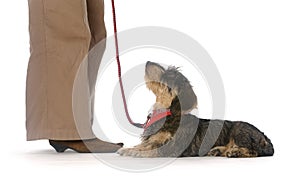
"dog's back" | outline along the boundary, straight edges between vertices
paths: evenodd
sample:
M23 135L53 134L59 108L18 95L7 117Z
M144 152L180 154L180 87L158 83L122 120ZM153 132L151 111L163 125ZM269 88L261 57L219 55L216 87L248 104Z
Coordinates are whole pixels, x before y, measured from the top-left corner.
M193 120L198 120L198 127L197 131L193 140L187 149L183 152L182 156L196 156L198 155L203 156L207 155L212 156L243 157L249 157L272 156L274 153L274 149L270 139L262 132L254 126L248 123L238 121L238 122L218 120L198 119L192 115L181 116L185 118L187 117ZM190 129L186 129L187 133L193 131Z

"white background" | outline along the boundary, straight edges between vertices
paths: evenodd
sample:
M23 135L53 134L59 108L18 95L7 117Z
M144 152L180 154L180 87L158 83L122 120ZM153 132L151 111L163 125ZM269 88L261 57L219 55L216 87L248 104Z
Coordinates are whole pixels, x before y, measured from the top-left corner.
M163 0L142 1L136 0L116 0L120 31L135 27L153 25L172 28L188 34L199 42L209 53L217 65L223 79L226 95L226 118L233 120L245 120L254 124L267 134L272 139L276 152L273 158L245 159L201 158L181 159L159 170L145 173L128 173L111 168L103 164L90 155L81 155L70 152L63 154L56 154L48 145L46 141L25 142L25 85L27 64L29 53L28 20L27 1L23 0L2 1L0 13L1 27L0 33L1 63L0 81L1 91L0 111L1 123L1 180L1 194L61 194L65 193L88 194L125 194L182 193L189 194L193 193L251 194L266 194L279 193L298 194L299 171L298 142L299 130L298 121L300 105L299 79L300 26L300 2L296 0L226 0L195 1ZM211 105L209 98L203 98L198 92L200 117L209 117ZM110 1L106 1L106 22L109 35L112 34L111 12Z

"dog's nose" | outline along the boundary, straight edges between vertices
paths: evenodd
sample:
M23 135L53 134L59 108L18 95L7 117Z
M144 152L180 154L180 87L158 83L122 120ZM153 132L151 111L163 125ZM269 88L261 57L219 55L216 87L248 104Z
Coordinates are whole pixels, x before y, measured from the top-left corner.
M146 66L148 66L153 63L151 61L147 61Z

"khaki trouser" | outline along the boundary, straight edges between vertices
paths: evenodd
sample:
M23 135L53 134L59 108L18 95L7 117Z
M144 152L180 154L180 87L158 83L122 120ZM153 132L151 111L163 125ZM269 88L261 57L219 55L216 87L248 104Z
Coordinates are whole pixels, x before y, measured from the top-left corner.
M68 140L91 139L96 137L92 131L94 91L98 68L104 51L105 45L97 53L97 58L98 62L92 62L84 59L92 47L106 37L106 31L104 21L104 9L103 0L28 0L29 7L30 47L31 55L29 61L27 77L26 104L26 116L27 140L47 139L62 140ZM82 117L80 122L80 135L75 124L72 102L73 85L80 66L84 60L86 65L83 72L87 74L77 81L80 85L77 91L81 96L76 99L76 103L80 105L82 112Z

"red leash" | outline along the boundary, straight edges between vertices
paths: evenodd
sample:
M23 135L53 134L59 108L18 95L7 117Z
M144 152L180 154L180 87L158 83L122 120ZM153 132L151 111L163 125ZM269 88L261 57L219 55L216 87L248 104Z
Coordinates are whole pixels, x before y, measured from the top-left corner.
M130 124L135 126L139 128L143 128L144 126L144 124L134 123L131 118L129 114L128 108L127 106L125 94L123 86L122 78L121 65L119 54L119 49L118 36L117 25L116 12L114 0L111 0L112 4L113 19L114 29L115 46L116 50L116 59L118 66L118 75L121 92L123 101L124 108L125 110L126 116Z

